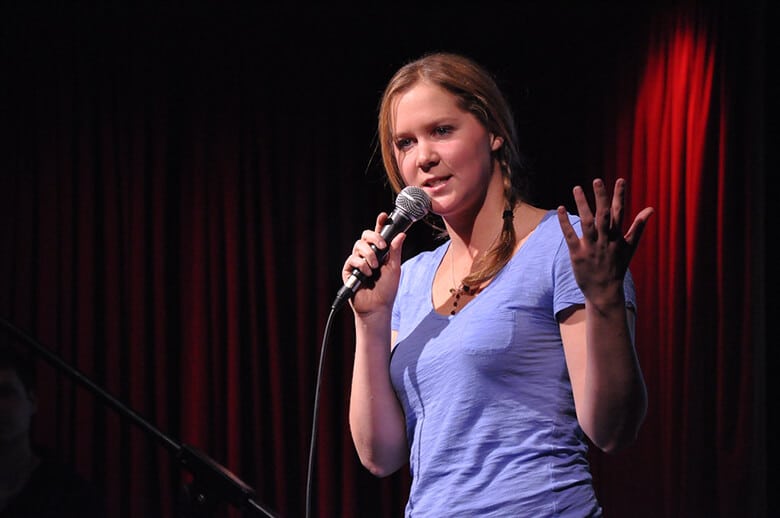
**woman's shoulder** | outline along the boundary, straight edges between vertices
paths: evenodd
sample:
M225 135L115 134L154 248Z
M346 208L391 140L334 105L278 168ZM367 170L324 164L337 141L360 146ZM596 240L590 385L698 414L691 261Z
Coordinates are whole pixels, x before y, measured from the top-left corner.
M515 256L522 256L522 263L526 265L531 264L541 267L550 267L555 264L569 265L569 258L565 240L558 217L557 210L553 209L540 209L534 214L537 218L533 230L522 245L522 254L516 252ZM575 215L568 213L569 220L576 232L580 232L579 218Z
M436 270L441 262L443 256L449 244L449 240L430 250L424 250L407 259L402 263L401 280L401 285L412 286L429 285Z
M558 217L557 209L537 209L540 213L541 216L535 229L545 232L560 232L560 224ZM570 212L566 212L570 223L576 228L579 226L580 220L579 216Z

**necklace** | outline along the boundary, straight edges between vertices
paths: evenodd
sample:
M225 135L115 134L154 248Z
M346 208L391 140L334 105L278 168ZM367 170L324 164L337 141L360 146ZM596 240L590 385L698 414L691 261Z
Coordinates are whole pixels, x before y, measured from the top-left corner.
M473 290L467 285L462 284L456 288L450 288L449 291L453 296L452 305L453 306L450 312L450 315L455 315L458 310L459 302L462 295L475 296L478 290Z
M455 280L454 263L454 253L450 246L451 280L452 286L457 286L449 289L449 293L451 294L452 308L449 315L454 315L457 313L462 297L464 297L464 305L466 302L465 297L473 297L477 295L480 290L480 286L472 287L465 284L461 281L458 285ZM503 210L502 217L505 225L511 225L514 217L514 208ZM489 248L492 248L502 234L500 232L495 237Z
M456 315L462 297L468 296L472 297L476 295L479 290L466 285L461 282L455 287L450 288L449 291L451 295L452 303L452 308L450 311L450 315ZM454 254L450 249L451 269L451 277L452 285L456 286L454 267Z

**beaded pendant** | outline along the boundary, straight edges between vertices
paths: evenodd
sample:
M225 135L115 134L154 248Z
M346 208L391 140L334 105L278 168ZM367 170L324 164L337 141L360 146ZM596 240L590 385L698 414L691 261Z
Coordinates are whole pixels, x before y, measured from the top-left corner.
M450 288L449 291L454 297L452 305L454 306L450 313L452 315L456 314L460 299L462 294L468 295L472 294L470 286L464 285L458 288Z

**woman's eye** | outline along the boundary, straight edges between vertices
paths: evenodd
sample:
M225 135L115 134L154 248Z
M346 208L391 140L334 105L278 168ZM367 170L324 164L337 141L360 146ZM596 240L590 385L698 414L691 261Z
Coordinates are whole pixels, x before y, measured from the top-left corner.
M435 128L434 132L439 136L444 136L450 133L452 128L448 126L440 126Z
M404 149L408 147L411 143L411 139L405 138L404 139L400 139L396 141L396 147L399 149Z

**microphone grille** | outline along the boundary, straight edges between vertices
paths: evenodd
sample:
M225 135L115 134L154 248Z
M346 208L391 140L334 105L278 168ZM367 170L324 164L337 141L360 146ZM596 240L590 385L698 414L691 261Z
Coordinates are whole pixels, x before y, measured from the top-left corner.
M397 209L402 211L414 222L424 217L431 210L431 200L422 188L414 186L408 186L399 192L396 198L395 205Z

